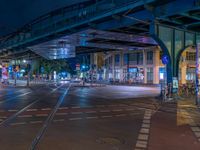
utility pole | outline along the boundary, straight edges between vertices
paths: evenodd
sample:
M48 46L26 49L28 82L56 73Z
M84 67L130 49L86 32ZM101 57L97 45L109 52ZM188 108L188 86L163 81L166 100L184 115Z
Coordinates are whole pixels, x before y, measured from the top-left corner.
M14 86L16 86L17 75L16 64L16 59L14 60L15 62L15 68L13 69L14 71Z

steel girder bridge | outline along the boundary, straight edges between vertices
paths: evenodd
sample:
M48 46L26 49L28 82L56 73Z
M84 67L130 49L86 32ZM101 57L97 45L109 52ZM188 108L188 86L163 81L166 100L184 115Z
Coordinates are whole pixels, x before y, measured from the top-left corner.
M111 32L115 32L131 35L138 35L142 41L139 45L135 46L140 48L140 44L149 44L153 46L155 41L161 48L165 55L169 56L169 62L167 65L167 79L168 83L172 83L172 77L178 77L178 65L181 54L187 47L195 47L198 41L200 43L200 0L125 0L97 0L95 1L89 1L86 3L79 3L72 6L65 7L51 12L38 18L32 22L26 25L15 33L5 36L0 39L0 57L5 57L12 54L27 50L26 47L34 47L40 45L42 43L57 39L87 30L92 29L99 31L105 30ZM145 40L151 41L151 37L154 41L149 43L145 43ZM87 47L87 44L82 44L81 48Z

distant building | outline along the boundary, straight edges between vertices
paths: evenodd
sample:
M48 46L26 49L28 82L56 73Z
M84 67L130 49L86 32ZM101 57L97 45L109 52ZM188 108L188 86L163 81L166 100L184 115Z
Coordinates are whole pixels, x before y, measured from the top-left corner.
M164 65L163 65L161 60L162 52L159 47L155 47L149 49L129 51L114 51L103 53L99 53L91 54L91 62L95 67L92 72L97 75L97 79L101 78L104 80L115 82L126 83L154 84L158 84L166 80L166 70ZM181 58L179 70L179 82L183 84L187 82L194 81L195 79L195 65L196 57L195 50L187 49L183 54Z

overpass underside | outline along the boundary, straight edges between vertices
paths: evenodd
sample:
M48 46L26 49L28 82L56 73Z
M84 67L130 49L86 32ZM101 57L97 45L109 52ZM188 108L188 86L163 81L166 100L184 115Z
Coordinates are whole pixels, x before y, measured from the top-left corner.
M57 59L71 57L75 56L75 53L87 53L100 51L117 50L130 50L150 48L158 45L163 50L163 54L169 56L169 62L167 65L168 83L172 82L172 77L178 77L178 64L181 54L187 47L191 46L195 47L196 43L200 42L200 38L199 34L200 30L200 0L144 0L128 0L124 1L118 0L101 0L81 8L80 9L78 3L77 7L60 9L43 16L33 23L29 24L23 31L3 39L0 44L1 54L2 57L7 56L8 51L15 52L26 48L48 59Z

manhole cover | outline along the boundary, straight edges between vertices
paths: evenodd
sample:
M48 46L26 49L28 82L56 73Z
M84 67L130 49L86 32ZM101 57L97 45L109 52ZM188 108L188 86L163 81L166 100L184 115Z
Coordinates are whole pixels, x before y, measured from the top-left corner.
M104 137L106 138L101 138L97 139L97 142L103 144L108 144L115 145L124 144L124 141L114 137Z

